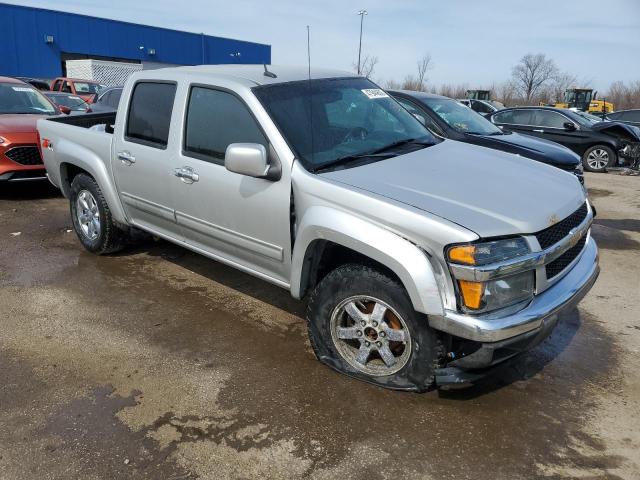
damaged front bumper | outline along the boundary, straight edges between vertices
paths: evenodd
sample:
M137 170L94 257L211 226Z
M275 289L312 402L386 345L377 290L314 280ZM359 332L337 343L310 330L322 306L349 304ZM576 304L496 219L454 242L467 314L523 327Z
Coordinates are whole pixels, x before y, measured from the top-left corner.
M597 247L593 239L589 238L579 260L569 272L552 287L534 298L524 309L512 314L497 318L481 318L447 310L444 316L430 317L430 325L436 329L473 342L476 348L469 353L455 356L445 366L436 371L436 380L439 385L452 384L471 383L486 375L495 366L539 344L549 335L557 323L559 314L564 311L574 307L589 291L597 279L599 272Z

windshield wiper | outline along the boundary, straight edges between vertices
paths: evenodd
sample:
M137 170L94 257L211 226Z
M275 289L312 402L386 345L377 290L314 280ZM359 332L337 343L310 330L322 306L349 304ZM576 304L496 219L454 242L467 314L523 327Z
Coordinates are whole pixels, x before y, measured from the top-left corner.
M338 158L334 160L321 165L315 168L313 172L320 172L324 170L331 169L337 166L345 164L355 160L360 160L366 158L372 158L385 159L390 158L393 154L385 153L367 153L348 155Z
M434 145L434 142L423 141L413 138L409 139L406 139L392 143L381 148L368 152L357 154L353 154L341 157L327 163L319 166L314 169L314 172L318 172L351 162L351 161L369 158L386 159L395 155L389 152L388 151L398 147L411 144L427 146Z
M434 142L424 141L414 138L409 138L411 139L406 139L395 142L385 146L370 153L375 154L384 152L402 146L411 144L427 146L434 145Z

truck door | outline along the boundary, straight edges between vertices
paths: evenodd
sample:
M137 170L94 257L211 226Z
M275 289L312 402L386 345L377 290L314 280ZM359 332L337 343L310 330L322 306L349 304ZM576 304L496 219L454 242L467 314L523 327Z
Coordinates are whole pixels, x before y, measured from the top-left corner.
M278 162L276 154L262 128L242 99L230 91L206 86L193 85L187 90L185 120L177 166L177 175L173 180L176 203L176 217L187 243L196 249L281 285L288 285L291 252L290 213L291 190L290 172L283 168L281 180L275 181L246 176L228 171L223 164L227 146L232 143L259 143L265 146L271 162Z
M126 111L119 114L114 137L114 149L112 163L116 183L126 211L132 223L152 232L175 239L181 239L175 219L171 186L174 157L171 152L172 137L173 133L170 128L176 90L176 82L142 80L133 85Z

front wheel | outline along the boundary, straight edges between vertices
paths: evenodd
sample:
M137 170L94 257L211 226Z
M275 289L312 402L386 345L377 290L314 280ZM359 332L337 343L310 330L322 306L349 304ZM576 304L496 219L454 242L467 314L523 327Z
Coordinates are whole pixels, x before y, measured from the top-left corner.
M582 161L584 169L593 172L605 172L607 168L615 165L616 156L614 151L610 147L602 145L597 145L591 147L584 152Z
M340 267L330 273L318 284L310 298L307 314L308 329L311 343L318 359L337 371L380 386L394 389L424 391L434 387L434 372L441 355L437 333L429 328L426 316L415 312L404 288L398 281L383 273L370 267L352 264Z

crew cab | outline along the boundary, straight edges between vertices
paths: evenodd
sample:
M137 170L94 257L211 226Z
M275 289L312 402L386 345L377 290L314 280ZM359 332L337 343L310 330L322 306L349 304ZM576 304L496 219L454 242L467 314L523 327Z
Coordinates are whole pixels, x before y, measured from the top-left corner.
M51 82L51 90L53 91L67 93L80 97L89 104L94 101L98 93L105 86L98 82L89 80L64 77L58 77Z
M541 342L557 324L559 312L576 304L590 290L599 272L597 247L590 235L593 211L577 177L550 166L499 151L435 137L413 116L370 80L340 71L287 67L237 65L184 67L138 72L127 79L117 112L41 120L38 124L49 179L69 198L72 221L80 243L92 253L105 254L122 249L130 229L140 229L287 289L294 298L307 300L307 327L315 355L331 368L364 381L395 389L422 391L441 385L474 382L494 366Z

